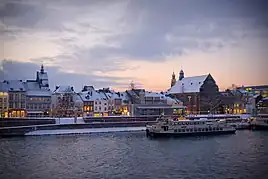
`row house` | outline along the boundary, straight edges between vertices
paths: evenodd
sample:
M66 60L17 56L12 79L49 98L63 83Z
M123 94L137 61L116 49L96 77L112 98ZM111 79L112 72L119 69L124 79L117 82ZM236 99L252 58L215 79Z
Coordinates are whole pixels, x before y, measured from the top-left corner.
M95 90L93 86L84 86L83 90L79 93L80 96L84 104L83 107L83 115L86 116L107 116L109 115L108 111L109 111L108 99L104 91L100 90Z
M75 92L73 87L71 86L56 86L56 89L53 91L51 99L52 110L52 114L53 116L62 117L71 117L75 115L75 111L77 110L75 104L77 94Z
M4 98L1 105L5 108L4 115L2 113L2 116L7 117L25 117L26 115L26 92L24 83L20 80L6 80L1 83L2 89L4 89L2 95L5 96L6 100ZM8 96L7 94L8 92Z
M8 90L6 86L3 82L0 82L0 117L8 117L8 110L9 104L8 100L9 98L8 94Z

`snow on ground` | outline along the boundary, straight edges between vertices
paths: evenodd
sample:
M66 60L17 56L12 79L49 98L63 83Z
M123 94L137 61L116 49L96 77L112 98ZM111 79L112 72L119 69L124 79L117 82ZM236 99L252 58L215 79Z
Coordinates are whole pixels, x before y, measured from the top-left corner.
M56 124L75 124L75 123L75 119L73 118L55 118L56 122ZM82 117L78 117L77 120L76 124L77 123L78 124L85 124L85 123Z
M115 132L119 132L136 131L143 131L147 128L145 127L115 127L113 128L96 128L78 129L68 129L50 130L38 130L26 133L25 135L35 136L36 135L54 135L71 134L79 134L96 133L100 133Z

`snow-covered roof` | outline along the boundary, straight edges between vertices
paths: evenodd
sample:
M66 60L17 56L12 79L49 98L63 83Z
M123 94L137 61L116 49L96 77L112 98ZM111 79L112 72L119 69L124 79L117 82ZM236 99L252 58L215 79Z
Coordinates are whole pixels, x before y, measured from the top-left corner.
M103 100L107 100L107 99L106 95L102 92L100 92L93 90L95 91L86 91L79 93L80 97L81 97L82 101L88 101Z
M208 76L209 75L201 75L203 76L186 77L181 80L178 80L174 86L170 88L168 92L169 94L184 93L191 93L200 92L200 89L204 82Z
M27 90L39 90L40 88L39 83L37 81L33 80L27 80L25 84L26 91Z
M52 95L51 91L45 90L40 90L42 89L38 90L32 91L27 91L26 94L28 96L39 96L50 97Z
M0 92L8 92L8 87L6 83L4 82L0 82Z
M9 91L25 91L25 83L21 80L7 80L9 81L4 81L3 84L4 88L8 90Z
M146 91L145 93L145 97L161 97L159 98L163 97L161 98L165 97L165 95L157 92L150 92Z
M75 89L71 86L58 86L54 92L55 93L75 93L74 90Z

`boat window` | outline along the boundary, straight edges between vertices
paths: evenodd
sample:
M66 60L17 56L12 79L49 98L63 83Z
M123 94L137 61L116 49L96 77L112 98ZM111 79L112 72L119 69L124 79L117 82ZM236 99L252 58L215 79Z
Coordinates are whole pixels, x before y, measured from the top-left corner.
M204 127L203 129L202 127L202 131L205 131Z
M223 129L224 128L220 128L221 132Z
M186 122L186 125L189 125L189 122Z
M198 128L199 133L201 130L201 128Z
M209 128L209 131L212 131L212 128Z
M178 128L177 132L181 132L180 128L179 130Z
M197 132L199 130L196 128L194 128L194 131Z
M207 131L208 131L208 128L204 129Z
M190 129L190 132L193 132L193 129Z
M189 129L186 129L186 132L189 132Z
M174 131L175 132L177 132L176 128Z

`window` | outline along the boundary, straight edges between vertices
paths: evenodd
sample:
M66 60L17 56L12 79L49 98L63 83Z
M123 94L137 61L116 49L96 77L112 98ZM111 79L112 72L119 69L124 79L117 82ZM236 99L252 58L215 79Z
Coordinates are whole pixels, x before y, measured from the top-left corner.
M104 110L105 111L108 109L105 107Z
M101 104L101 101L99 101L99 104Z
M101 106L99 106L99 110L101 110Z
M96 106L97 105L97 101L95 101Z
M97 107L95 107L95 110L97 110Z

